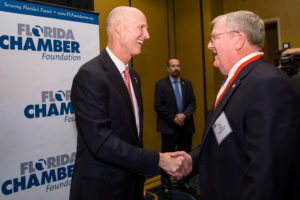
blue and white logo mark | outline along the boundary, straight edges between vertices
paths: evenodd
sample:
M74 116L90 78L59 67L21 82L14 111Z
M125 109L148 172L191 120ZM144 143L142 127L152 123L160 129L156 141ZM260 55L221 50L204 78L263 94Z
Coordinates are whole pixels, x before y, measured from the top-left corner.
M55 60L72 61L76 61L81 60L80 51L80 43L76 40L72 29L66 29L59 27L53 27L36 25L32 26L29 24L17 23L17 35L0 35L0 49L7 50L19 51L38 52L42 52L41 60Z
M74 152L70 154L55 155L45 158L40 159L36 162L32 161L27 161L20 163L20 176L1 181L1 192L5 195L9 195L36 187L46 185L45 192L49 192L60 189L64 187L70 186L72 174L73 174L74 164L76 153ZM55 183L59 181L61 183Z
M24 113L25 117L29 119L33 119L43 117L65 116L64 118L64 122L73 122L75 121L74 112L72 105L70 101L70 95L71 91L69 90L60 90L56 91L42 91L41 94L41 103L39 104L31 104L27 105L24 109Z
M41 26L36 25L36 26L32 28L32 32L34 36L39 37L43 34L43 30Z

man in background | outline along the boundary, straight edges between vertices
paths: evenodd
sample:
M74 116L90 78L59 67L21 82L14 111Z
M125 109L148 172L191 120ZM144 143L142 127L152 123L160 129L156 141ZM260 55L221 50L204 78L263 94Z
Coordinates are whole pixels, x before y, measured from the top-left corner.
M148 150L142 148L143 128L143 109L139 75L133 68L129 67L128 63L132 57L141 53L141 49L145 40L150 38L148 31L146 16L137 8L121 6L112 10L107 19L107 26L108 44L101 54L85 64L80 68L73 81L71 93L71 101L75 112L77 132L77 151L70 192L70 200L97 200L101 199L110 200L143 200L143 187L146 175L154 175L160 167L169 172L173 172L184 168L183 157L177 158L171 158L169 153L160 153Z
M168 62L167 70L169 75L156 83L155 90L154 107L157 114L157 131L161 133L162 139L162 152L167 152L182 151L189 152L191 151L192 135L195 131L193 118L193 114L196 108L196 103L191 82L181 77L180 76L181 65L179 59L175 58L170 58ZM163 170L161 170L162 195L167 199L171 199L170 191L171 187L171 183L170 176ZM189 177L186 177L179 182L180 189L189 192L195 193L195 190L189 186Z

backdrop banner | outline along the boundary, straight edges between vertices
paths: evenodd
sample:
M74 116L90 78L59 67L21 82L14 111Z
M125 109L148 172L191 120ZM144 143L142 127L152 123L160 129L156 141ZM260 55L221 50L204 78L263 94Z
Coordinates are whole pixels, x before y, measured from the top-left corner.
M99 29L98 14L13 0L0 0L0 94L0 183L1 189L0 200L64 200L68 199L71 180L74 164L77 137L74 112L70 100L70 93L73 77L81 65L99 54Z

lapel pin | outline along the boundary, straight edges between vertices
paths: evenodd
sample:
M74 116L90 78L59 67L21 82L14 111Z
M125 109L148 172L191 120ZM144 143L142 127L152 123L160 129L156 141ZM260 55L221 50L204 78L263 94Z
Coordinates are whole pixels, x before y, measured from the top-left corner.
M233 83L232 88L235 88L236 84L234 84Z
M138 81L136 77L134 77L135 80L138 85Z
M181 82L183 86L184 84L183 80L182 82Z

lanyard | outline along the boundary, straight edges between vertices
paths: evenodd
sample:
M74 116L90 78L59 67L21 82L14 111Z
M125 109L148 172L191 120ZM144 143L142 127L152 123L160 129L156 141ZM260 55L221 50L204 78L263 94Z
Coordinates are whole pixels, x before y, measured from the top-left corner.
M241 64L236 71L234 75L229 81L225 89L220 96L217 101L214 107L214 111L216 108L223 96L226 92L229 87L239 73L245 66L251 62L252 62L259 59L259 58L263 56L261 55L257 55L253 57Z

